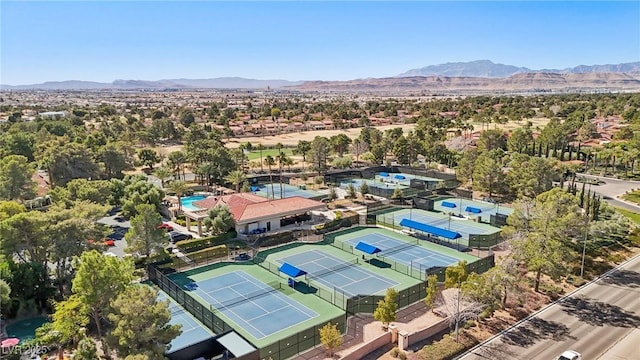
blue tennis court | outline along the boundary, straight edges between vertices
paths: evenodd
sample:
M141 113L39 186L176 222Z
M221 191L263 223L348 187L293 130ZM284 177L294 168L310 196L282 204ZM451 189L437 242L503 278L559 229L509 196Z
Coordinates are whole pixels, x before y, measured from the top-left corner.
M345 242L355 247L360 241L376 247L382 251L378 254L384 258L388 258L418 269L426 269L434 267L446 267L457 263L458 259L426 249L418 245L418 239L413 242L406 242L378 233L372 233L345 241Z
M288 263L308 273L307 279L321 284L331 289L334 288L339 289L347 295L351 296L360 295L372 295L377 294L399 284L392 280L374 273L357 265L357 257L351 261L347 261L329 254L320 250L311 250L286 257L278 260L281 263Z
M261 339L275 333L286 329L299 323L319 316L315 312L278 291L279 287L275 287L254 279L244 271L236 271L195 283L189 284L188 289L207 301L213 309L223 314L257 339Z
M425 224L459 233L464 238L468 239L470 234L477 234L481 235L498 233L501 230L486 224L480 224L466 219L428 211L419 209L402 209L395 212L377 215L382 218L383 222L399 224L405 218Z
M304 198L317 198L325 196L324 194L313 190L300 189L299 187L293 185L287 184L282 183L282 195L281 192L280 183L273 183L273 190L271 184L251 185L251 191L256 195L268 198L272 198L277 199L290 197L295 196L300 196Z
M159 291L157 296L158 300L163 301L169 300L169 309L171 313L171 319L169 322L170 325L181 325L181 334L171 341L170 346L170 353L187 347L213 337L214 335L194 318L182 307L162 291Z

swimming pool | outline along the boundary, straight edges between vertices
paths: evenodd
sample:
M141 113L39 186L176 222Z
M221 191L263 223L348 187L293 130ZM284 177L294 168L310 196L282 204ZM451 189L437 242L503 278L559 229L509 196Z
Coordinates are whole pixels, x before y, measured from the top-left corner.
M194 205L193 206L193 202L196 202L204 199L208 196L202 195L191 195L193 196L182 197L181 199L181 203L182 207L184 210L195 211L201 209Z

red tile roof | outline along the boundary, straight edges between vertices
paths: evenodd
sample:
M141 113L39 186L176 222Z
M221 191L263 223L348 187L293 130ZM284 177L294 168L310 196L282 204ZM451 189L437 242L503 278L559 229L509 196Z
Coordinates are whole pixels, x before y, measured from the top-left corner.
M288 214L308 211L323 208L325 205L321 202L297 196L282 199L272 200L248 193L240 193L218 197L212 196L202 200L194 202L193 205L203 209L211 209L219 205L228 206L233 217L236 222L245 222L252 219L257 219L271 215L276 216L279 214L287 215Z

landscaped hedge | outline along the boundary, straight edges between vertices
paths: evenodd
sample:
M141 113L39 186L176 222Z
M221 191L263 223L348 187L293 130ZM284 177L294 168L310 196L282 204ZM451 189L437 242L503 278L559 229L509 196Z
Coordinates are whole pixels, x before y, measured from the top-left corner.
M350 218L346 218L344 219L336 219L327 223L315 227L314 232L317 235L337 230L342 227L348 227L352 226L352 222L348 219Z
M293 232L285 232L266 236L260 239L259 246L262 247L267 247L274 246L290 242L294 240Z
M228 254L228 250L226 245L219 245L208 248L188 253L185 254L189 259L195 262L200 262L198 261L209 259L222 257L226 257Z
M220 245L228 241L237 237L237 233L235 231L231 231L220 235L208 237L197 239L180 241L176 243L176 247L182 252L192 252L210 247L211 246Z

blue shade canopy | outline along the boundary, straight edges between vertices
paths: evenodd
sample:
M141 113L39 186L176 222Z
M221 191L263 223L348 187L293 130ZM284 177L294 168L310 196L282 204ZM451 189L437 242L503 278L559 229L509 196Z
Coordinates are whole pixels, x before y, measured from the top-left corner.
M481 209L469 206L468 205L465 209L466 213L467 212L478 214L482 212L482 210Z
M405 178L405 176L401 175L395 175L394 177L395 179L404 180Z
M259 187L257 186L251 186L250 188L252 192L257 192L259 189Z
M456 206L456 204L451 202L443 201L441 204L441 206L449 208L455 208Z
M307 274L306 272L290 264L285 262L280 266L279 271L293 278L305 275Z
M378 174L382 177L387 177L390 175L386 172L381 172Z
M456 239L462 236L457 232L452 231L429 225L421 223L409 219L403 218L399 224L402 226L424 232L441 237L449 239Z
M363 252L367 254L373 254L377 253L381 251L380 249L372 245L363 242L359 242L356 246L355 249Z

